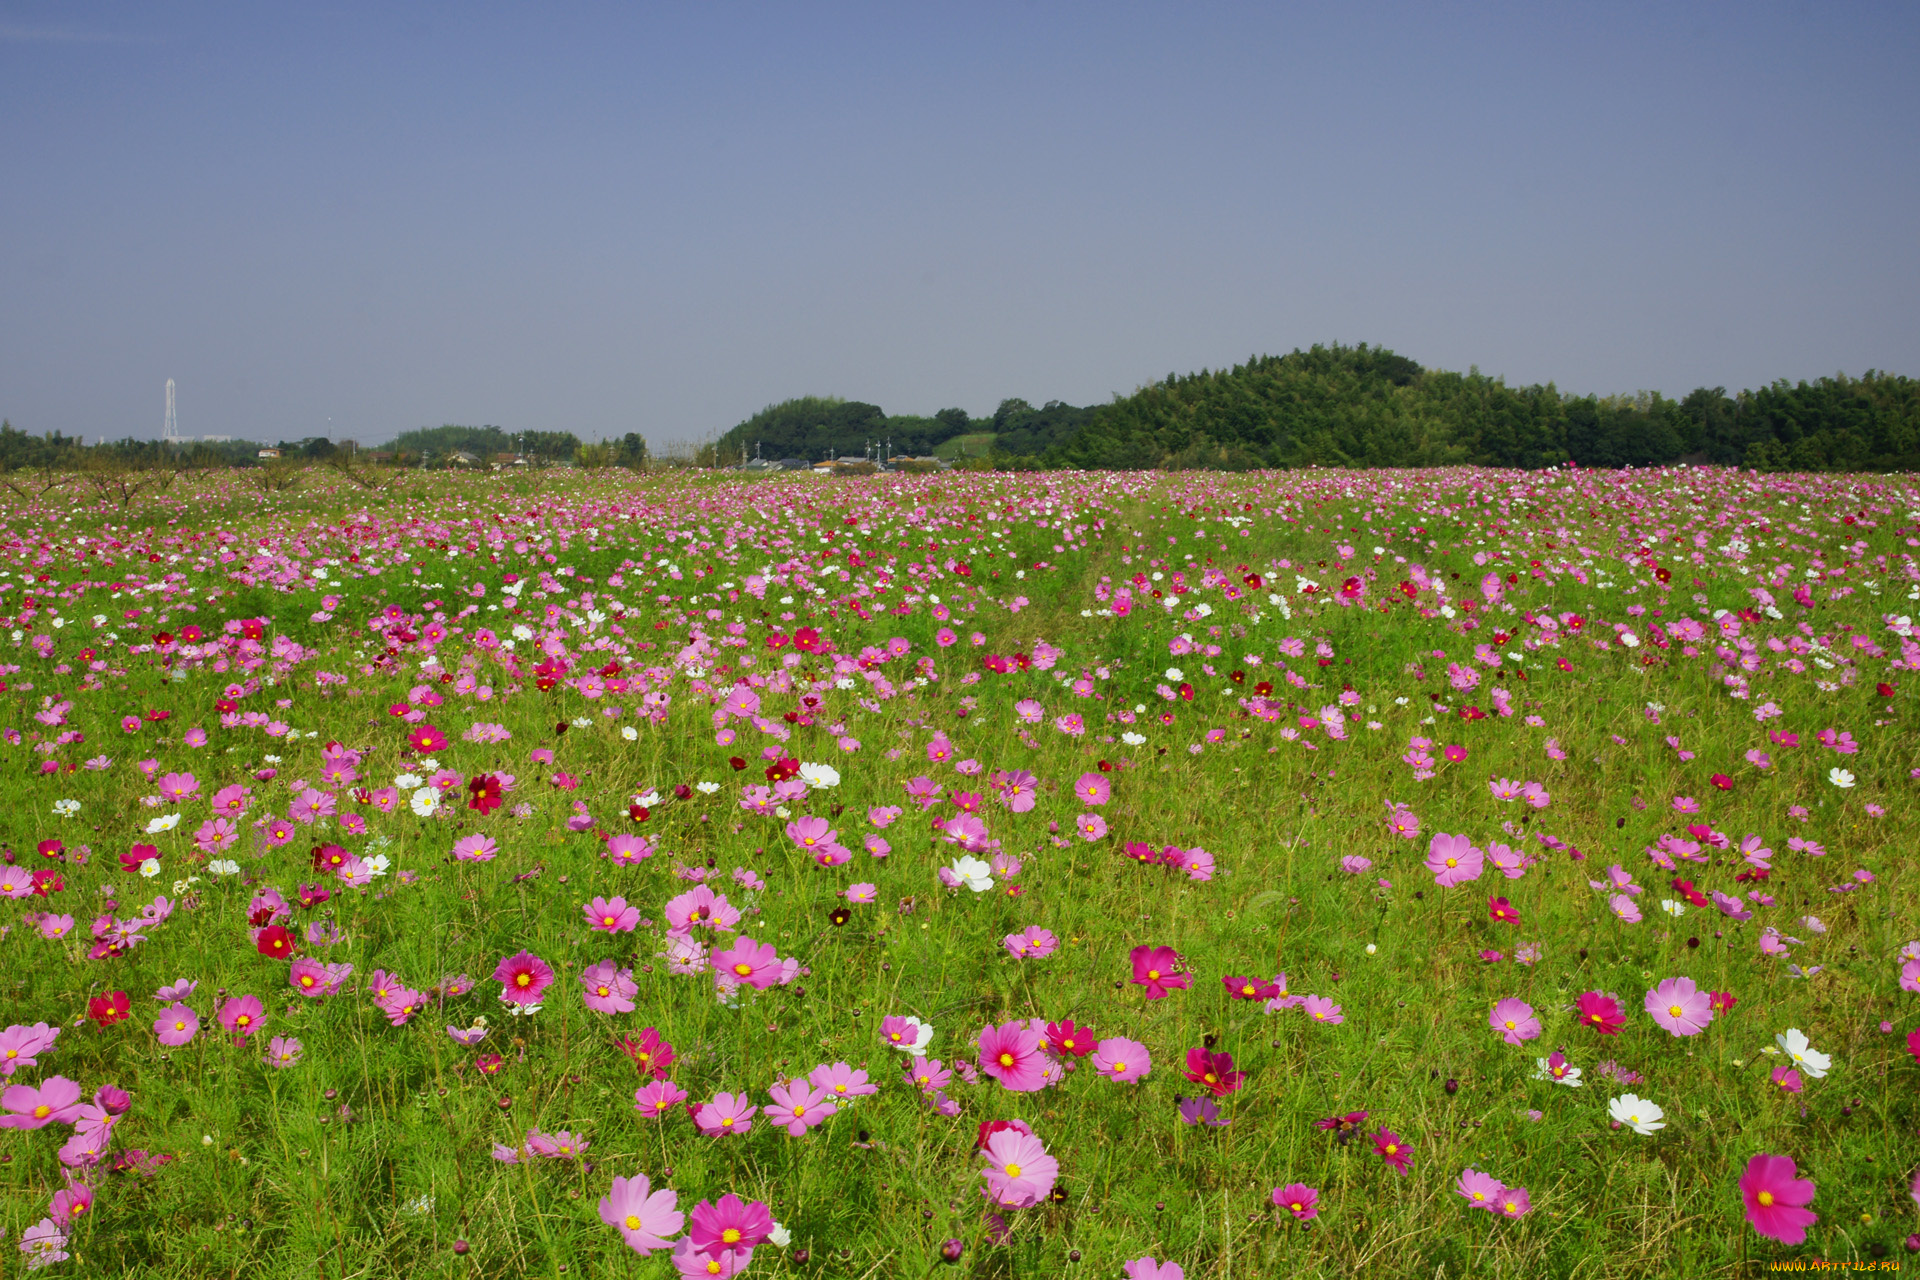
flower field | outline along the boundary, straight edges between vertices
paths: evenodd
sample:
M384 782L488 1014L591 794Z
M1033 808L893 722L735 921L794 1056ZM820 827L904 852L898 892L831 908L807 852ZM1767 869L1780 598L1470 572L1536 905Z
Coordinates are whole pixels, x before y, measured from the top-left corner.
M120 1276L817 1276L1746 1275L1780 1259L1893 1260L1917 1227L1920 929L1914 910L1920 492L1905 478L1677 470L947 474L866 478L431 474L373 493L321 472L273 494L211 472L121 506L12 496L0 537L0 754L6 815L0 881L0 1221L15 1268Z

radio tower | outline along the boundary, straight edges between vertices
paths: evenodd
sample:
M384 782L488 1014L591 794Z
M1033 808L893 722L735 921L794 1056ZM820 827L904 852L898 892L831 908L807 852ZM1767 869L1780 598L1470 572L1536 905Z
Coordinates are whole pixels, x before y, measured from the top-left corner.
M178 443L180 438L177 429L175 393L175 381L170 378L166 381L165 394L165 417L162 440L168 443Z

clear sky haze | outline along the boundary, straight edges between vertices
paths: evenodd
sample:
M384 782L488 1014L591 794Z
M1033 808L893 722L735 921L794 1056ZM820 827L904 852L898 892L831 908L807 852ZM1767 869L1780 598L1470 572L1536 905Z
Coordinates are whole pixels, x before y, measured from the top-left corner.
M808 393L870 400L892 413L991 412L1002 397L1094 403L1163 376L1326 341L1381 343L1421 362L1585 393L1743 386L1874 368L1920 375L1920 4L805 4L37 4L0 0L0 413L21 429L113 438L159 434L166 378L178 380L181 432L270 440L323 434L375 444L413 427L463 422L670 441L707 439L771 402Z

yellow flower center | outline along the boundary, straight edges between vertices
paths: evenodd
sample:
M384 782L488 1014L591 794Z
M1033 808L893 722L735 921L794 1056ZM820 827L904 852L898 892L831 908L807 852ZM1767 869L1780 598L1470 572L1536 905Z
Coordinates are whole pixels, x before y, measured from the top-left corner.
M1010 1067L1014 1065L1015 1061L1014 1056L1009 1052L1003 1052L998 1057L999 1064L1004 1067Z
M1445 860L1446 867L1451 868L1457 867L1458 863L1455 858L1450 857Z
M1005 1171L1009 1177L1017 1177L1021 1176L1022 1170L1020 1165L1011 1163L1005 1166Z
M177 1031L183 1031L187 1024L182 1020L177 1020L173 1027Z
M517 985L523 988L529 986L532 980L530 974L524 972L515 976L515 981Z
M804 1106L795 1105L792 1109L793 1114L796 1116L804 1116L805 1112Z
M752 972L752 966L743 962L734 965L734 971L742 977L750 976Z
M1516 1029L1516 1023L1512 1020L1507 1020L1504 1024L1507 1029L1511 1030Z
M638 1230L641 1225L641 1220L636 1215L628 1214L625 1219L625 1224L628 1230Z
M1112 1065L1116 1073L1124 1072L1126 1068L1124 1061L1115 1061Z
M1397 1144L1388 1144L1385 1148L1385 1153L1388 1155L1392 1155L1397 1154L1398 1149Z
M1676 1004L1669 1007L1669 1012L1670 1016L1677 1018L1681 1016L1683 1012L1682 1007Z
M1774 1204L1775 1198L1771 1192L1765 1191L1760 1191L1757 1196L1757 1200L1762 1207L1770 1207Z
M739 1229L734 1227L729 1227L724 1229L721 1235L722 1242L730 1245L738 1243L742 1237Z
M1148 970L1147 977L1151 980L1158 980L1160 976L1159 970Z
M51 1108L45 1104L41 1104L35 1108L33 1114L36 1119L46 1119L51 1113Z
M616 923L615 917L608 915L603 917L603 925L610 927Z
M734 1117L726 1117L721 1121L722 1127L731 1127L734 1123Z

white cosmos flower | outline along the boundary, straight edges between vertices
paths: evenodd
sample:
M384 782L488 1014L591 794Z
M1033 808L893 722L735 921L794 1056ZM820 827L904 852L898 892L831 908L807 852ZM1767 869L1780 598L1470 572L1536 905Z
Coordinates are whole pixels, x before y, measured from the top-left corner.
M768 1242L778 1247L785 1248L790 1242L790 1232L782 1224L775 1222L768 1235Z
M1142 735L1138 733L1129 731L1121 735L1121 740L1127 745L1136 747L1145 744L1146 738Z
M720 784L710 781L702 781L696 784L695 789L704 794L713 794L721 789Z
M436 788L423 786L414 791L410 803L413 812L422 818L430 816L436 811L440 803L440 794Z
M660 804L660 797L657 790L650 789L644 793L635 797L633 802L650 809Z
M1169 667L1165 673L1165 678L1170 681L1181 681L1183 678L1183 671L1177 667Z
M160 834L174 829L180 823L180 816L177 812L154 818L147 823L145 830L147 834Z
M140 863L138 870L141 877L151 879L160 872L160 861L156 858L149 858Z
M808 762L803 762L799 769L799 777L812 788L824 789L836 786L842 779L837 770L828 765Z
M210 873L219 876L237 875L241 869L237 862L229 859L215 859L207 864L207 868Z
M623 727L621 731L621 735L624 740L631 742L637 740L639 735L637 729L633 726L629 725Z
M1658 1105L1632 1094L1626 1094L1612 1100L1609 1104L1609 1113L1612 1119L1642 1135L1651 1135L1654 1131L1666 1127L1663 1120L1664 1112Z
M53 810L57 815L69 817L78 812L82 806L80 801L72 799L62 799L54 803Z
M987 891L992 885L993 879L990 865L986 862L970 856L963 855L955 860L951 866L953 874L976 893Z
M411 772L401 774L394 779L395 788L405 791L410 791L422 786L424 779L420 776Z
M385 875L391 867L390 859L385 854L376 854L362 858L362 865L370 875L376 877Z
M1633 633L1629 631L1620 633L1619 640L1624 646L1630 648L1637 648L1640 643L1640 639Z
M934 1032L934 1028L916 1017L908 1016L905 1021L909 1034L898 1041L890 1042L890 1046L911 1056L920 1054L929 1046Z
M1685 904L1673 899L1663 899L1660 904L1663 911L1676 918L1682 916L1686 909Z
M1807 1036L1797 1028L1790 1028L1784 1033L1776 1035L1776 1042L1780 1049L1800 1067L1810 1079L1820 1079L1825 1077L1831 1065L1831 1056L1812 1049Z
M1852 788L1856 781L1855 777L1850 771L1835 767L1829 770L1828 779L1831 784L1842 789Z

